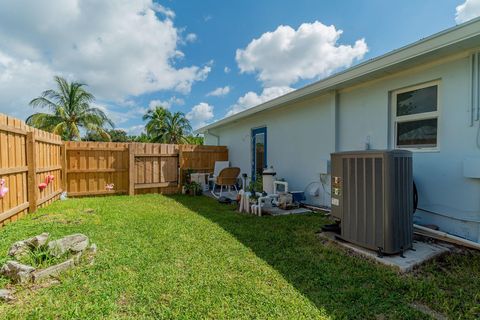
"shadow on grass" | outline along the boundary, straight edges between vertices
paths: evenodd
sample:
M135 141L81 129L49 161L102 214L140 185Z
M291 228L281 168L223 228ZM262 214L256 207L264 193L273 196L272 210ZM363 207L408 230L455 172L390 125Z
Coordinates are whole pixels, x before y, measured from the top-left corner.
M191 210L220 226L280 273L283 277L320 309L324 309L334 318L362 319L371 318L420 318L422 317L408 306L408 295L409 287L407 279L399 276L393 271L357 257L353 257L343 250L331 244L323 243L316 234L327 220L319 214L273 217L256 217L235 212L233 206L222 205L211 199L196 197L172 196L172 198Z

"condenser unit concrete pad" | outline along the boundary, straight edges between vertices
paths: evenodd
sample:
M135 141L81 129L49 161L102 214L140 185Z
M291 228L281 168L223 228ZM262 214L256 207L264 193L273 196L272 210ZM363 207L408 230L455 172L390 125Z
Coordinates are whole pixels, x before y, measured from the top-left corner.
M357 246L351 243L349 243L337 238L334 233L326 232L320 233L320 237L330 240L346 248L351 250L360 255L378 262L382 264L397 268L402 274L410 271L415 267L444 253L451 251L455 247L447 244L430 243L417 241L413 243L413 250L408 250L404 252L404 257L397 255L386 255L381 258L377 256L377 252Z

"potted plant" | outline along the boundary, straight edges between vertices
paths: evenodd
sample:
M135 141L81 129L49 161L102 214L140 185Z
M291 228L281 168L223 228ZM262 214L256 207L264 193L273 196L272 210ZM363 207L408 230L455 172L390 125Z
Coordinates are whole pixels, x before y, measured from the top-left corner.
M194 196L197 195L202 195L202 186L198 183L194 181L193 181L186 183L184 186L187 194Z
M262 178L263 177L259 176L254 180L250 181L248 189L249 190L251 194L249 199L251 204L256 204L259 197L258 198L257 193L262 193L263 191L263 187Z

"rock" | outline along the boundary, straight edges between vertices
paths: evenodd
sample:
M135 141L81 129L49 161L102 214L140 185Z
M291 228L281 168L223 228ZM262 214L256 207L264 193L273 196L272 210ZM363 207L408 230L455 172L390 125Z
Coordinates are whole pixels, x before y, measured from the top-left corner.
M75 264L78 265L80 264L81 260L81 259L83 252L79 252L75 254L74 254L72 258L73 258Z
M94 242L89 248L88 251L87 260L90 265L94 265L93 264L95 260L95 256L97 252L97 246Z
M30 266L22 264L16 261L7 261L0 270L0 274L6 277L11 279L15 283L26 283L30 281L32 276L32 272L36 269Z
M45 245L47 242L49 237L49 233L43 233L28 239L15 242L10 248L8 254L9 255L17 259L19 259L26 255L30 252L32 248L38 248Z
M30 252L30 248L28 243L24 240L20 241L18 241L13 244L10 248L8 252L8 255L15 258L15 259L19 259L26 255Z
M75 265L74 260L72 257L71 259L70 259L66 261L47 268L46 269L38 270L33 272L32 275L33 282L37 282L46 278L57 275L66 270L71 268Z
M68 252L76 253L84 251L88 247L89 241L88 237L82 234L73 234L57 240L52 241L48 243L48 247L50 254L56 257L59 257L63 255Z
M94 242L93 245L92 243L89 249L89 253L93 255L95 255L97 252L97 246Z
M38 248L43 246L47 244L49 237L49 233L44 232L44 233L41 234L26 240L25 240L30 246L34 248Z
M9 302L16 299L14 297L12 291L7 289L0 289L0 301Z

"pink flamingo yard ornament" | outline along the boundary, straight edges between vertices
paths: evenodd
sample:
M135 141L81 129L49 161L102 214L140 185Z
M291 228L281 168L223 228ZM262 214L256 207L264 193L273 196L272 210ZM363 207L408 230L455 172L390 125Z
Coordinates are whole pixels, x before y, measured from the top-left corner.
M54 176L52 175L47 175L45 178L45 182L47 185L54 180Z
M0 179L0 199L1 199L7 194L9 190L8 187L5 187L5 181L4 179Z

